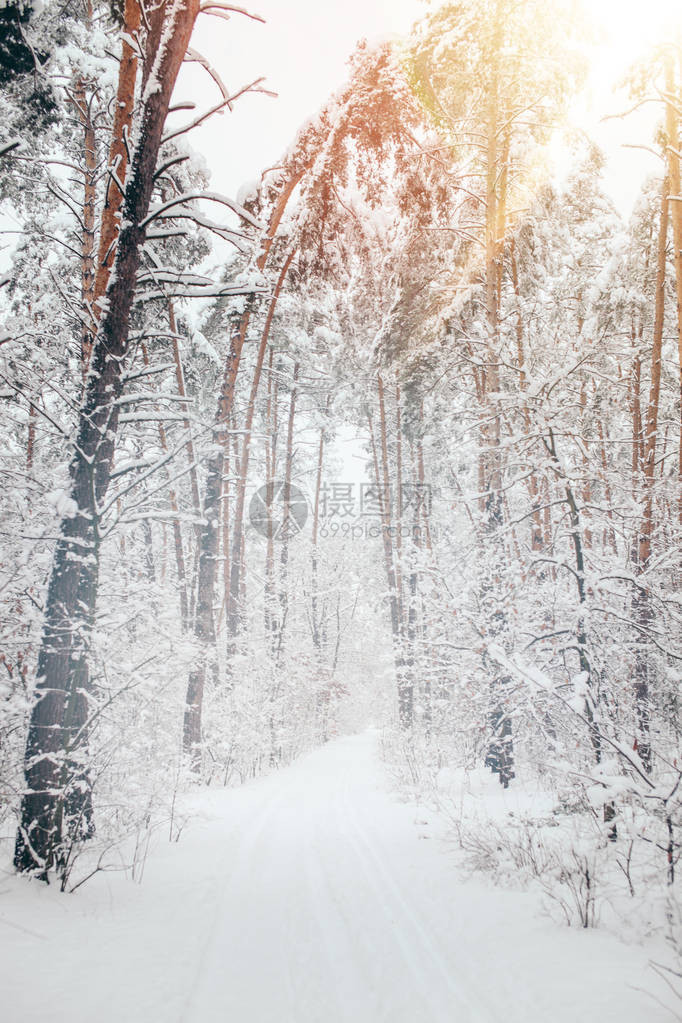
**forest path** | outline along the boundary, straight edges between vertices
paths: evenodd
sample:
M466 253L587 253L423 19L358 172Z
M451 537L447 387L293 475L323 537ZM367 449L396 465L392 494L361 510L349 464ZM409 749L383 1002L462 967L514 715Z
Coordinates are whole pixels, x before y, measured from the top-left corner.
M193 820L178 845L161 844L150 854L141 888L115 876L101 875L70 898L12 878L0 904L2 999L12 1023L200 1023L492 1023L658 1022L671 1018L638 987L653 987L643 950L624 945L604 932L561 929L538 912L533 898L460 878L450 848L432 835L427 815L391 795L378 754L376 733L336 740L284 770L239 789L201 794L201 818Z

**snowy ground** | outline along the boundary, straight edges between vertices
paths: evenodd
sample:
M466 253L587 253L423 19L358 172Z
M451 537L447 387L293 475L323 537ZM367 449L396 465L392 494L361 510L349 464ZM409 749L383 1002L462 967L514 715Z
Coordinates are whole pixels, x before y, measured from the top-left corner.
M118 875L99 875L72 897L7 875L0 888L0 1017L13 1023L318 1023L576 1023L656 1023L673 1018L645 992L659 990L647 965L647 949L623 944L605 932L562 929L542 914L532 896L500 890L461 877L452 851L414 809L390 794L377 754L377 736L370 733L333 742L280 773L239 789L201 795L200 813L177 844L159 844L151 854L141 887Z

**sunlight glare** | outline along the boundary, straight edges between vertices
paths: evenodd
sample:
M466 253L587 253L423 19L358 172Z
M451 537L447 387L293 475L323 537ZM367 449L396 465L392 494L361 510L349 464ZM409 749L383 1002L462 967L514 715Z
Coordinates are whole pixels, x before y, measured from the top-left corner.
M672 30L676 34L682 30L682 5L679 0L649 0L645 3L640 0L593 0L589 5L589 12L605 33L602 42L603 49L615 50L617 46L624 45L631 53L640 53L645 49L665 37L664 33Z

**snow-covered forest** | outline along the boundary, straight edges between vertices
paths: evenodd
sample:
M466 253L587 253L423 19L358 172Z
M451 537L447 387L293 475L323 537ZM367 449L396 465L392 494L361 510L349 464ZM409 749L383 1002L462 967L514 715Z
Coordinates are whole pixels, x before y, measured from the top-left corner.
M199 49L200 30L226 40L245 19L267 38L269 19L218 0L0 0L0 971L8 1020L164 1022L179 1020L536 1023L682 1019L682 180L682 19L676 3L654 2L663 28L632 62L606 115L632 125L628 146L615 155L624 177L637 175L636 148L651 159L630 211L614 200L603 171L613 155L569 121L609 44L578 0L462 0L418 4L409 34L356 44L342 82L252 181L225 195L196 140L214 124L229 159L231 117L246 103L256 138L261 108L281 101L256 46L246 82ZM310 38L290 58L303 77Z

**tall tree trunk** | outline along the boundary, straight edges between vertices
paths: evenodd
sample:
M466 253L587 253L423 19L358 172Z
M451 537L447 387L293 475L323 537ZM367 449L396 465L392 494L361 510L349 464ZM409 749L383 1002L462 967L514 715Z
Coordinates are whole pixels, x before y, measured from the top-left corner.
M396 564L397 549L392 540L393 532L393 519L390 483L386 410L383 380L379 374L377 381L379 414L379 444L376 443L371 416L368 420L381 522L381 529L388 589L398 701L398 716L401 727L406 730L412 728L414 713L414 697L413 680L408 673L405 661L405 623L403 617L404 600L399 587L400 576Z
M517 356L517 367L521 392L525 395L528 389L528 381L525 363L524 326L515 244L513 238L510 245L510 267L516 303L515 329ZM533 552L543 551L543 523L539 491L540 487L537 472L531 471L528 480L528 489L533 509L530 545ZM526 434L529 435L531 431L531 420L530 411L527 400L524 400L522 412Z
M660 398L662 359L662 348L665 314L665 303L667 239L668 235L670 182L667 177L663 182L661 201L655 292L655 312L652 345L650 387L643 441L643 470L646 483L650 487L654 480ZM640 564L647 564L651 552L648 549L640 552Z
M602 738L597 716L598 696L596 681L589 657L585 618L586 603L585 558L580 514L573 490L562 468L558 454L554 434L550 427L549 440L544 442L553 464L557 476L561 481L569 514L571 542L573 546L576 568L575 572L578 600L578 617L576 638L580 671L586 676L585 716L588 722L590 739L592 745L596 763L601 763L603 749Z
M84 79L80 78L76 83L73 98L83 130L83 164L84 186L81 255L81 368L84 381L87 374L97 322L94 310L95 268L96 192L96 179L97 167L95 134L91 103L92 97L89 97Z
M642 365L641 348L643 337L642 328L636 333L633 326L632 340L633 344L633 355L630 385L631 397L632 439L631 463L632 467L633 491L635 498L639 487L639 477L643 463L642 453L643 435L641 401L641 375Z
M168 304L169 327L170 327L173 357L178 393L183 399L187 398L183 366L180 350L178 328L173 301L169 298ZM201 505L196 460L191 423L188 417L183 420L183 425L187 436L186 449L189 466L191 492L194 511L197 520L201 517ZM201 535L201 528L197 521L195 532L198 541ZM183 402L186 413L189 407L187 402Z
M136 92L138 64L138 56L134 41L139 37L141 25L141 13L140 0L124 0L124 28L112 133L107 165L107 176L104 208L102 213L95 278L93 292L93 313L97 320L101 314L100 301L106 293L115 258L126 186ZM153 22L152 33L161 19L158 11L151 16ZM155 52L150 49L147 53L147 60ZM150 34L148 45L153 42Z
M406 610L404 604L403 576L402 521L404 508L403 501L403 469L402 446L402 428L399 385L396 381L396 443L395 447L396 455L396 483L395 506L396 513L395 536L395 549L396 583L401 605L400 609L402 625L404 631L406 620Z
M433 547L431 535L430 514L430 504L426 490L426 480L422 433L424 426L424 405L421 401L419 412L420 432L416 439L417 467L417 479L419 491L423 498L419 503L420 510L426 542L426 546L429 552L433 553Z
M486 422L482 432L485 500L484 509L484 542L487 556L491 562L490 578L484 585L484 597L489 605L487 626L491 637L503 632L506 618L499 592L504 552L500 534L503 522L500 392L500 302L504 232L506 225L506 190L508 182L509 137L500 138L501 108L502 102L499 66L504 39L504 4L498 0L490 58L491 79L488 86L486 115L485 276L486 313L488 324L488 352L485 376L485 407ZM506 696L509 680L505 676L491 677L491 738L485 761L506 788L513 775L513 746L511 720L506 707Z
M70 468L71 509L61 523L45 607L43 632L37 666L36 698L32 708L25 757L26 790L23 798L15 851L15 866L22 871L35 871L45 879L50 868L65 861L71 843L92 833L91 793L83 763L88 732L89 648L97 594L99 569L99 512L109 485L119 418L119 405L128 346L129 322L145 230L141 225L149 211L155 170L170 99L199 9L199 0L178 0L156 12L159 33L163 27L165 45L158 50L147 49L145 59L158 87L148 92L141 104L132 162L123 199L121 225L114 266L94 345Z
M325 619L326 615L326 600L320 610L318 570L319 559L318 542L325 441L325 426L321 426L319 433L319 439L315 481L311 543L312 548L311 559L311 582L310 615L312 639L316 657L317 683L318 687L316 709L320 725L320 733L322 740L326 742L329 737L329 716L331 697L332 678L324 679L323 660L326 637ZM331 401L331 395L327 395L324 415L328 417Z
M241 558L236 555L241 551L244 540L243 525L252 429L257 397L264 360L274 315L283 284L295 254L295 249L289 253L281 270L271 299L260 341L246 415L240 463L240 473L234 517L232 550L234 554L230 568L230 581L226 623L228 637L235 638L239 627L240 617Z
M26 462L26 467L29 472L32 470L34 462L35 452L36 426L36 412L33 403L29 407L29 415L27 437Z
M665 293L667 270L667 249L670 179L666 176L662 189L655 289L655 312L652 345L649 398L642 440L642 462L644 489L644 509L633 557L638 574L646 573L651 558L654 529L654 491L662 360L662 348L665 314ZM638 628L635 646L634 688L637 732L636 747L645 770L650 771L652 755L650 732L650 672L651 650L646 638L647 632L652 623L653 615L648 591L645 585L639 585L633 597L633 616Z
M288 420L285 459L284 485L282 490L283 508L281 534L282 543L280 554L280 632L277 649L279 658L283 650L284 630L289 607L288 574L291 504L291 488L294 458L294 426L298 393L299 363L295 363L294 367Z
M678 358L680 379L680 415L679 475L682 479L682 198L682 186L680 166L680 158L679 117L677 105L679 101L675 88L674 55L670 48L665 56L666 126L666 146L668 173L670 192L670 211L673 231L676 295ZM682 520L682 497L677 514Z
M311 544L312 542L311 571L311 628L314 647L318 654L318 662L321 656L322 640L322 633L321 622L318 617L318 543L323 464L324 464L325 426L320 428L316 469ZM326 399L325 416L329 413L331 398L330 394Z
M169 490L169 503L173 516L172 525L181 617L183 631L188 630L189 620L189 609L183 539L176 492L172 485ZM158 432L161 448L164 452L168 452L168 443L165 428L162 421L158 422ZM146 344L140 343L144 366L149 367L150 361Z
M269 642L271 654L274 660L274 639L276 632L275 597L275 558L272 504L268 503L266 550L264 607L264 625L266 638ZM277 460L278 404L279 378L273 373L273 352L271 347L269 359L267 420L268 425L266 441L266 484L270 494L274 489Z

